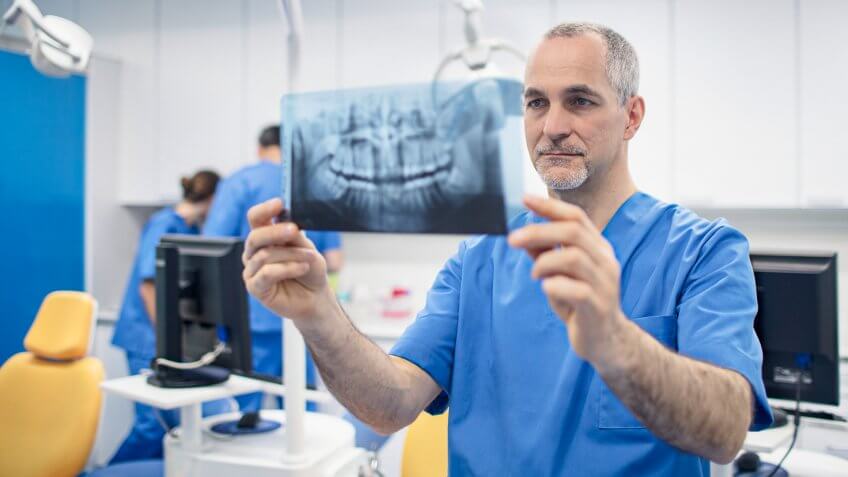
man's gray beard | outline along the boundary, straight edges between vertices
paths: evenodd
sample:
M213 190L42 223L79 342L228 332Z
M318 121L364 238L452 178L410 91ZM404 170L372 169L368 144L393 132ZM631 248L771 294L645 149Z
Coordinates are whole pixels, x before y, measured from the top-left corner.
M577 189L585 183L589 176L589 170L585 163L581 163L581 167L565 176L551 177L545 174L542 174L542 179L543 181L549 189L557 191L564 191Z

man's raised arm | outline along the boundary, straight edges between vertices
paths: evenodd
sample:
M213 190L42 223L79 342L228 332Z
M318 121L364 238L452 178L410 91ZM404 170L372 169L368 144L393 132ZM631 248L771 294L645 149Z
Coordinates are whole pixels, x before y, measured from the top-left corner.
M294 223L274 223L283 208L280 199L273 199L250 209L248 216L252 230L245 243L244 262L244 278L248 291L277 314L293 320L305 339L323 379L331 393L358 418L379 432L388 434L405 427L439 394L440 388L430 376L416 366L400 358L389 356L356 329L340 307L328 285L325 260Z

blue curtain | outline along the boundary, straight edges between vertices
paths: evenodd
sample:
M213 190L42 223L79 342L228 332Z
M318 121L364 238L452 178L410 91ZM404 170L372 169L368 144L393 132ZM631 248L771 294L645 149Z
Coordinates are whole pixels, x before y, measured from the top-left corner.
M27 56L0 50L0 363L23 348L22 341L44 296L54 289L82 290L84 286L84 212L85 78L76 76L66 79L54 79L43 76L32 67Z

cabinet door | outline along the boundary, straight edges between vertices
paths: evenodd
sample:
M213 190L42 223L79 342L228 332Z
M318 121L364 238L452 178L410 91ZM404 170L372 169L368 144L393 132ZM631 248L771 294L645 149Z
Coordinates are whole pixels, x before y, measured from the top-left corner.
M241 126L241 143L239 151L246 155L246 162L254 162L258 135L263 127L280 121L281 96L289 91L288 76L288 28L282 17L277 2L264 0L246 0L243 14L246 19L241 31L245 47L241 53L243 98L242 111L245 116ZM336 52L338 0L311 0L302 3L303 27L301 41L300 68L296 87L301 91L333 89L338 86L338 58Z
M675 187L680 200L689 205L730 207L791 207L797 205L798 190L797 116L795 46L795 12L793 0L750 0L742 2L731 0L681 0L674 3L673 72L675 95L673 125L674 131Z
M800 141L801 161L801 205L809 207L848 207L848 144L844 136L844 119L848 106L848 95L844 92L848 81L848 31L845 27L845 22L848 17L848 2L841 0L804 0L800 5L800 107L801 129Z
M635 48L640 64L640 83L639 94L645 98L646 114L640 129L629 145L629 166L638 188L661 199L672 200L671 128L671 90L670 86L671 56L671 11L668 0L649 0L636 2L625 0L560 0L557 7L559 21L586 21L606 25L625 37Z
M159 196L163 198L178 198L180 194L179 177L190 174L200 168L213 168L224 174L252 159L253 150L241 151L239 138L242 115L243 87L241 57L243 53L242 41L243 3L226 0L161 1L159 48L159 132ZM270 60L279 64L279 58Z
M375 0L366 2L340 1L340 38L337 42L341 68L341 87L363 87L390 84L399 84L431 81L439 61L439 3L430 1L400 2L389 0Z
M158 201L158 178L159 164L157 130L157 32L157 2L153 0L135 0L131 2L103 2L99 0L80 0L79 5L79 16L77 20L94 38L94 54L119 59L121 63L118 123L115 128L118 132L116 143L118 170L116 187L119 201L124 204L152 203Z

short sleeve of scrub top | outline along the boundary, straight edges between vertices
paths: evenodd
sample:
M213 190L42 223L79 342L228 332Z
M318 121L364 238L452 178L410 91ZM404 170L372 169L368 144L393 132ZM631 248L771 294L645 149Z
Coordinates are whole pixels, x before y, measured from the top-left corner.
M457 253L449 259L437 276L428 294L425 308L418 315L413 323L394 346L392 354L412 362L429 374L442 390L439 396L425 410L431 414L439 414L447 410L449 398L447 392L450 388L453 372L454 352L459 308L462 262L466 248L466 243L462 242Z
M759 430L769 426L772 420L761 375L761 348L753 329L752 321L757 309L755 285L747 240L740 232L728 225L717 229L704 245L702 252L688 275L683 294L677 307L678 323L678 344L680 354L740 373L751 384L754 400L753 419L750 430Z
M308 238L312 241L318 251L323 254L329 251L336 250L341 248L341 240L340 233L336 232L325 232L307 231L306 234Z

